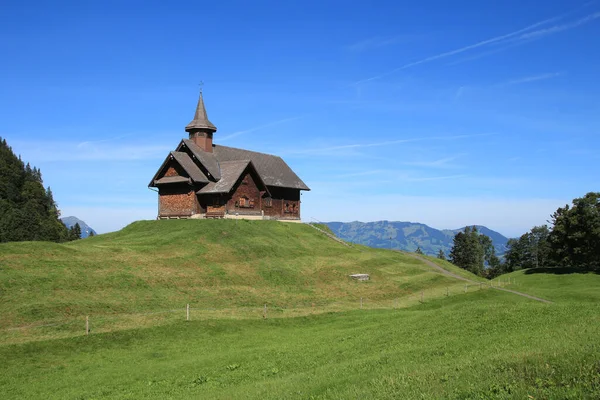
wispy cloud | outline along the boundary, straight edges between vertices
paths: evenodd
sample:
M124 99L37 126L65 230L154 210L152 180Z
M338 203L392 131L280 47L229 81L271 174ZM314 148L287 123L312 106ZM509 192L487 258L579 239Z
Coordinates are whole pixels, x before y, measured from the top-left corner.
M457 90L454 97L454 101L456 101L460 99L464 93L464 92L466 88L465 86L460 86Z
M341 174L332 176L335 178L359 177L366 176L382 174L389 172L388 170L376 169L378 170L372 170L356 172Z
M125 138L139 135L139 133L129 133L127 134L126 134L114 137L110 137L105 139L92 141L85 141L78 144L78 147L83 148L83 147L102 143L112 142L120 140Z
M319 156L332 155L337 152L344 150L368 148L376 147L389 146L407 143L438 140L437 141L449 141L471 138L491 136L496 135L496 133L485 133L481 134L454 135L446 136L438 136L414 138L400 139L358 144L359 143L316 148L291 150L292 151L283 152L281 153L296 155L306 155Z
M419 167L432 168L457 168L458 166L450 163L456 160L465 155L466 154L460 154L453 156L444 158L431 161L425 161L405 162L402 164L406 165Z
M519 36L516 40L530 40L537 39L560 32L576 28L600 18L600 12L596 12L582 18L572 22L560 25L555 25L551 27L537 30L532 32L528 32L523 34Z
M53 142L25 141L19 140L13 142L15 148L21 148L25 157L35 163L44 162L69 161L122 161L160 159L164 158L171 149L172 151L172 146L137 143L114 143L114 140L91 142Z
M361 52L381 48L398 44L410 42L420 37L419 35L411 34L403 34L405 35L400 35L384 37L375 37L362 40L349 45L344 47L347 50L353 52Z
M404 179L405 181L410 182L425 182L432 181L449 180L465 178L469 175L461 174L459 175L440 176L426 177L409 177Z
M535 40L553 34L578 27L590 22L600 17L600 12L596 12L578 20L564 24L542 29L534 30L539 27L561 20L588 5L588 4L564 14L540 21L521 29L456 49L434 55L414 62L408 63L384 73L354 82L359 84L383 78L390 75L405 69L442 59L477 49L494 45L510 43L515 41L524 43L531 40Z
M302 118L302 116L298 116L294 117L278 120L252 128L245 130L235 132L220 138L219 137L219 141L225 141L242 135L260 130L266 128L297 120Z
M537 81L545 80L557 77L563 75L560 73L546 73L542 74L530 76L514 79L501 83L495 86L503 86L516 85L534 82Z

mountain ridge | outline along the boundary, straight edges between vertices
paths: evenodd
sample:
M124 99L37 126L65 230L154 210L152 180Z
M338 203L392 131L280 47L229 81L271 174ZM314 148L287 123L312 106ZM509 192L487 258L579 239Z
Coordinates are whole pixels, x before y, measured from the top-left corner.
M419 222L397 221L381 221L365 222L355 221L346 223L334 221L325 223L337 236L344 240L351 242L378 248L387 248L412 252L419 248L426 254L434 256L441 250L448 255L452 247L454 237L458 232L463 231L464 227L457 229L446 229L440 230ZM497 255L502 256L507 250L507 237L482 225L468 225L477 227L480 233L484 234L492 239Z
M97 235L97 232L82 220L74 216L64 217L60 218L60 219L66 227L70 229L78 223L81 229L81 239L86 238L93 232L94 235Z

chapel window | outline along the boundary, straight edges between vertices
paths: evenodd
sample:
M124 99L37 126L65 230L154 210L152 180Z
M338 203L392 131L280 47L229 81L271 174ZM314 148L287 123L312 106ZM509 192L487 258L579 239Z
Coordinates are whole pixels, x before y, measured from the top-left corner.
M254 207L254 200L249 198L245 196L244 196L239 199L238 203L240 208L250 208Z

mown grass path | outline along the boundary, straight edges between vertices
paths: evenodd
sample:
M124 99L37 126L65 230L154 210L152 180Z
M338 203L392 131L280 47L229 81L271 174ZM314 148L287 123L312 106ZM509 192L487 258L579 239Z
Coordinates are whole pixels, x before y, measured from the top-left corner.
M407 252L402 252L402 253L419 260L423 262L427 265L435 269L441 273L459 280L476 284L481 284L481 282L477 282L453 273L447 270L427 259L418 255ZM537 301L550 304L551 301L534 296L524 293L504 288L492 286L486 283L489 286L494 289L514 294L528 298Z

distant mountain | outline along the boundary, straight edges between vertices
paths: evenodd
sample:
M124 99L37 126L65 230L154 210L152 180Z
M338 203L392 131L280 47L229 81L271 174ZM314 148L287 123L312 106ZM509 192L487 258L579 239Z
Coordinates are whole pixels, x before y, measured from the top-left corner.
M331 222L325 223L337 236L344 240L377 248L389 248L413 252L419 247L426 254L436 256L441 248L447 256L453 245L454 236L465 228L450 230L439 230L420 223L387 221L367 222L360 222L356 221L351 223ZM490 237L499 256L506 253L508 238L484 226L477 225L478 231Z
M91 234L89 233L93 232L95 236L97 233L83 221L73 216L68 216L70 217L65 217L61 218L61 220L69 229L78 223L81 229L81 238L86 238Z

